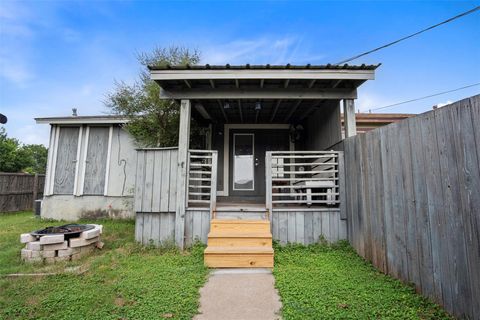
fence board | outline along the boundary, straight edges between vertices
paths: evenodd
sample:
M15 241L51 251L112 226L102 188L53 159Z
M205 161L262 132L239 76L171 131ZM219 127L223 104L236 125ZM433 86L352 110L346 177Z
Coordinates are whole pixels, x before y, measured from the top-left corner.
M377 268L404 281L414 283L417 290L444 306L447 311L460 318L480 319L480 198L480 95L460 101L448 106L371 131L363 135L347 138L339 148L344 150L345 172L345 204L348 227L348 238L358 253L373 263ZM336 228L330 224L330 229Z
M20 173L0 173L0 212L9 212L30 210L34 209L33 206L34 200L42 199L45 183L45 175L43 174L38 175L38 179L35 181L35 175Z

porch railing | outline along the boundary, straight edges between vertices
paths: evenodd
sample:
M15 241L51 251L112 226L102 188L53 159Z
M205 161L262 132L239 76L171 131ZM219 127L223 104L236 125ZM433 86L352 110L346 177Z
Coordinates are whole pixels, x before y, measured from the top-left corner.
M187 178L188 176L187 186L188 190L187 195L187 207L208 207L212 214L216 207L217 165L218 152L214 150L189 150L188 157Z
M340 203L339 172L339 152L331 151L271 151L266 153L266 204L270 212L274 207L303 206L309 207L312 205L336 206Z

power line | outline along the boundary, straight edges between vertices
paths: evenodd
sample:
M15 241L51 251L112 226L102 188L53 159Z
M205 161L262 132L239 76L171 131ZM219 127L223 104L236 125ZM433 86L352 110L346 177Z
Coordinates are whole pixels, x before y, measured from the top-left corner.
M398 43L404 40L411 38L415 36L442 25L448 23L465 16L475 12L475 11L480 10L480 6L476 7L446 20L434 25L404 37L397 40L384 45L363 53L357 55L339 62L335 65L343 64L350 61L357 59L361 57L380 50Z
M433 94L426 96L413 99L389 105L384 106L377 108L371 109L368 111L374 111L392 107L408 103L425 99L432 97L433 97L457 91L476 86L480 85L480 82L473 84L454 89L438 93Z

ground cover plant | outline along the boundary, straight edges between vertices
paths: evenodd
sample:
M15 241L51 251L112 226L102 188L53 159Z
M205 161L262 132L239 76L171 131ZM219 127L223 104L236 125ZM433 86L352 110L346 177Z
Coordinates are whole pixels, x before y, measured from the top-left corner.
M19 242L19 234L59 223L34 218L31 212L0 214L0 319L160 319L164 318L181 319L190 319L197 313L199 294L198 290L204 284L208 271L203 265L203 246L197 245L184 253L180 253L171 247L161 249L141 247L134 242L134 221L93 220L104 225L103 241L106 247L79 261L49 265L38 264L30 265L21 262L19 253L22 246ZM61 273L59 275L40 277L5 277L6 274L31 272ZM64 272L66 268L80 266L85 272L79 275ZM94 221L82 221L86 223Z
M332 246L324 245L299 246L291 245L285 247L275 246L275 261L274 274L283 305L282 312L283 319L287 320L292 319L451 319L440 307L414 292L413 288L379 272L371 265L358 256L345 241Z

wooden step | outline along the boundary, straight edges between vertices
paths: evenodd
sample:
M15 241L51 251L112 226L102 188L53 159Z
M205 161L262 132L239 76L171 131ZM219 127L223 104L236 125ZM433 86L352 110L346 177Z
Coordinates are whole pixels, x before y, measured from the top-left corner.
M262 232L270 232L270 222L266 220L226 220L212 219L211 224L210 231L235 232L241 233Z
M273 268L273 249L270 247L206 247L204 254L204 259L205 263L208 267L219 268L239 268L246 267L250 268L255 267Z
M209 232L208 239L208 246L215 247L266 247L264 246L272 247L272 237L270 233L250 233L236 234L220 232Z

